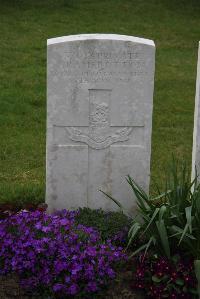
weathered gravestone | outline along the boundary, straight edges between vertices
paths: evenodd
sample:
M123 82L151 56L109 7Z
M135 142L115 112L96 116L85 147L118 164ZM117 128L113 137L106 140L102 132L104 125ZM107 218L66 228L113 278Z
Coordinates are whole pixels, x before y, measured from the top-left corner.
M134 210L135 204L129 187L124 177L129 174L144 188L148 191L149 185L152 123L153 92L154 82L155 47L153 41L129 36L105 34L87 34L48 39L48 76L47 83L48 87L47 120L47 186L46 199L50 211L64 208L71 209L86 206L108 210L116 209L116 205L99 191L100 189L120 200L123 206L131 212Z
M193 141L192 163L192 180L194 179L196 171L199 176L198 177L198 181L200 181L200 42L199 44L198 58L197 69L196 88L195 104L194 121Z

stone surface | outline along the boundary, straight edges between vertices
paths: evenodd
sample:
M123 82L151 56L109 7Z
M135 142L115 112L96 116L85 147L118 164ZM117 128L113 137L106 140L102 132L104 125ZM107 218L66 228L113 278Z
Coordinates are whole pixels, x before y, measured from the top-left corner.
M192 180L194 179L196 171L197 171L197 174L200 175L200 41L199 43L198 58L197 69L196 88L195 104L194 119L193 141L192 163ZM200 181L200 177L198 177L198 181Z
M129 174L147 191L149 186L151 144L153 93L154 81L155 47L153 41L129 36L105 34L90 34L61 37L48 40L47 115L47 181L46 200L50 211L63 208L74 209L79 207L88 206L92 208L102 208L106 210L116 210L116 205L99 191L100 189L118 199L129 212L133 212L135 208L135 203L130 189L124 177Z

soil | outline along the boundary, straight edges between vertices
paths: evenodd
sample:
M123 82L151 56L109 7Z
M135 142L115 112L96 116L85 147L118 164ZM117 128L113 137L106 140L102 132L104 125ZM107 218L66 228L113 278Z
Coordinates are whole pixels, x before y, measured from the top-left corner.
M0 276L0 299L33 299L29 296L25 296L23 291L20 287L19 285L19 281L17 277L13 275L10 275L6 276Z
M137 292L136 292L130 287L132 278L132 273L131 271L128 271L119 273L118 274L117 278L111 283L108 289L103 294L99 294L97 298L110 299L144 299L146 298ZM19 281L17 277L13 275L10 275L6 276L0 276L0 299L41 299L41 297L35 296L27 296L20 287L19 285Z
M133 272L131 271L127 271L123 272L119 272L117 277L110 285L105 295L101 297L104 299L145 299L144 295L140 294L137 292L132 288L131 289L131 285L133 281Z

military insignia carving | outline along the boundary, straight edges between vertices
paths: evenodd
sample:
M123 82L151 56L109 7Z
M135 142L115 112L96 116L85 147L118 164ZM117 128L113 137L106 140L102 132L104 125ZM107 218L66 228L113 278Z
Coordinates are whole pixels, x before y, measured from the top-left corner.
M112 143L127 141L129 138L129 136L133 129L132 127L124 127L119 129L114 132L111 132L111 128L109 122L109 108L108 104L104 103L98 104L93 103L91 106L89 118L89 126L87 134L76 127L67 127L66 129L69 139L74 141L81 142L85 143L92 148L97 149L103 149L110 146Z

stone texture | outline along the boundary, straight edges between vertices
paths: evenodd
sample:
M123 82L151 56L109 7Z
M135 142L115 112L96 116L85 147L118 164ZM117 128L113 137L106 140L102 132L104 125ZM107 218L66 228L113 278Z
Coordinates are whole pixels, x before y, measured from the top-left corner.
M149 187L153 97L155 54L155 47L153 41L129 36L105 34L87 34L48 39L47 120L47 181L46 200L50 211L63 208L72 209L85 206L93 208L102 208L106 210L116 210L116 205L102 194L99 189L104 191L120 201L129 212L134 212L135 205L130 188L126 182L125 177L129 173L147 192Z
M199 43L198 58L197 69L196 88L195 104L194 121L193 139L193 143L192 162L192 180L194 179L195 175L195 169L197 170L197 174L200 175L200 41ZM200 181L200 177L198 177L198 181Z

